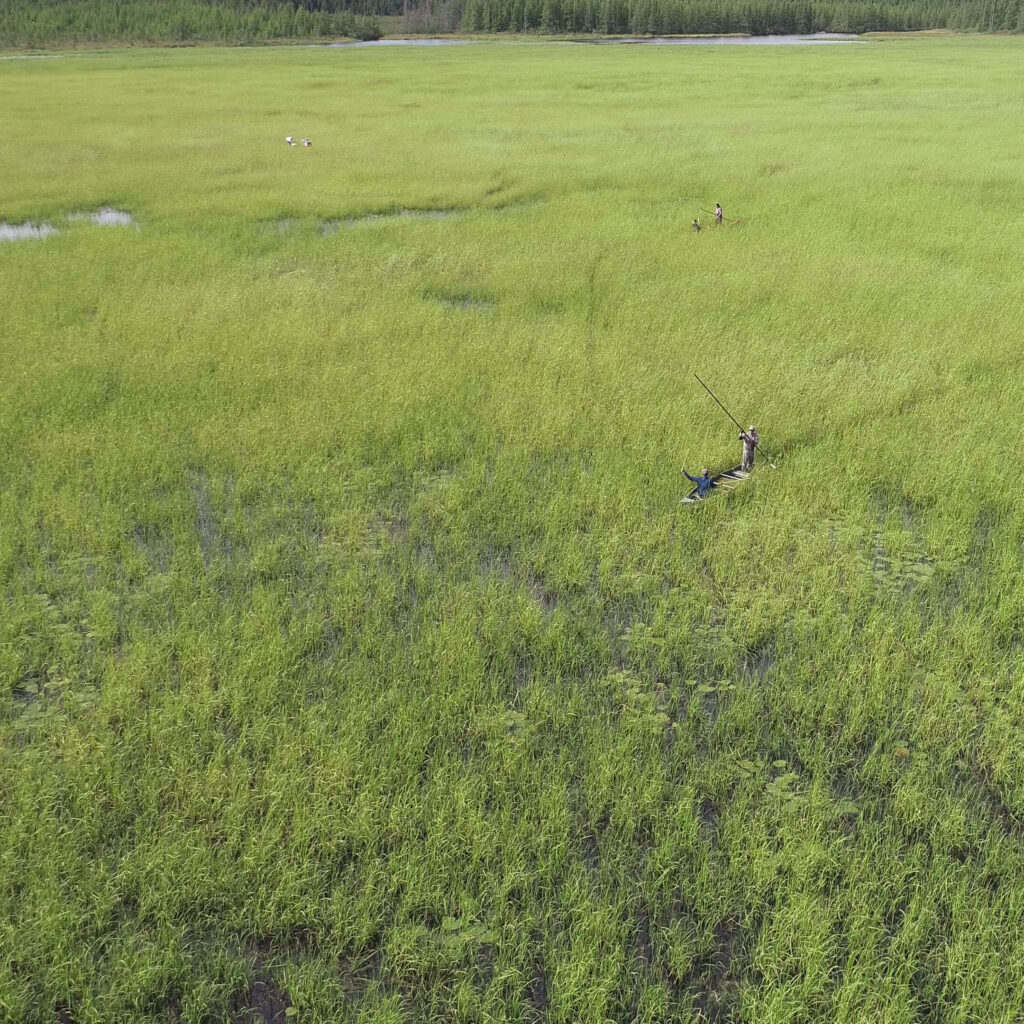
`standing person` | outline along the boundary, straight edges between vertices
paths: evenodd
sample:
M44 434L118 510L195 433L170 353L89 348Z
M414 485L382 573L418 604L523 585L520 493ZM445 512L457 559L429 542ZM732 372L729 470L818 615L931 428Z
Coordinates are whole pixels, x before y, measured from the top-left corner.
M700 499L705 497L716 484L710 477L708 468L704 468L698 477L691 476L683 467L683 474L689 480L697 485L697 497Z
M692 225L694 231L699 233L701 229L701 226L698 219L694 218Z
M715 221L717 225L721 225L723 221L723 211L720 203L716 203L715 210Z
M745 472L751 472L754 466L755 452L760 439L756 427L752 424L747 431L740 433L739 438L743 442L744 448L741 469Z

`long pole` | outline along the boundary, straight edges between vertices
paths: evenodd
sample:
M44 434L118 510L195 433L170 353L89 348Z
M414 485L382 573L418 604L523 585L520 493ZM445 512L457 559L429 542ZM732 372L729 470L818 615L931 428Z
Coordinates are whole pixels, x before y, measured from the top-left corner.
M742 426L711 390L701 379L695 372L694 374L695 378L708 393L716 403L726 414L738 428L742 434L747 434ZM772 468L776 468L770 459L770 456L762 449L759 443L755 442L755 447L762 451Z
M743 427L729 411L719 400L707 385L701 379L695 372L694 376L711 397L734 423L741 432L745 431Z
M732 218L723 218L723 222L727 224L735 224L740 222L740 218L730 219ZM718 216L711 211L699 207L700 211L711 216Z

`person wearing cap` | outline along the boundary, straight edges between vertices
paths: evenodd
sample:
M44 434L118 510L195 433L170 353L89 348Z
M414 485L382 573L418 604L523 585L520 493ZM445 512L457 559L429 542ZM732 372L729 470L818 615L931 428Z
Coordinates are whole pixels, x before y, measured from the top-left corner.
M723 211L720 203L716 203L715 210L715 220L716 224L721 225L723 221Z
M747 431L740 433L739 438L744 444L743 455L741 469L745 472L751 472L754 466L755 452L760 439L756 427L752 424Z
M708 468L704 468L698 477L691 476L683 467L682 471L686 478L697 485L697 498L705 498L715 484L710 477Z

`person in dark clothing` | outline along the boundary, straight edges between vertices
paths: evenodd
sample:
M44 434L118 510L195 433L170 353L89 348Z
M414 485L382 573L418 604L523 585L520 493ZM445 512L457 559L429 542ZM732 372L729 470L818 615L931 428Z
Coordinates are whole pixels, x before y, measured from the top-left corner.
M701 229L701 226L698 219L694 218L692 225L694 231L699 233Z
M755 457L755 451L760 439L759 433L754 425L751 425L749 430L740 433L739 438L743 443L744 447L741 467L742 471L749 473L753 469Z
M697 488L697 498L705 498L716 484L710 477L708 468L703 469L700 476L696 477L690 475L684 468L683 472L687 479L696 484Z
M721 225L723 221L723 211L721 205L718 203L716 203L715 212L715 218L716 224Z

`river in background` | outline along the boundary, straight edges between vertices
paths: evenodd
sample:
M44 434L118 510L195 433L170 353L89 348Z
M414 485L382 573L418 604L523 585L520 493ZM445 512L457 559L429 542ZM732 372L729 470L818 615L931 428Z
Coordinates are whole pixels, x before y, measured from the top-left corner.
M817 33L809 35L728 36L706 37L661 37L645 38L639 37L599 39L592 42L607 44L674 45L748 45L775 46L848 43L856 41L858 37L853 34L827 33Z
M817 33L808 35L728 36L682 37L578 37L566 41L594 45L729 45L776 46L850 43L858 40L857 35L842 33ZM368 41L326 44L331 47L349 48L353 47L434 46L463 45L472 42L486 41L452 38L395 38ZM502 37L499 33L492 38L499 41Z

